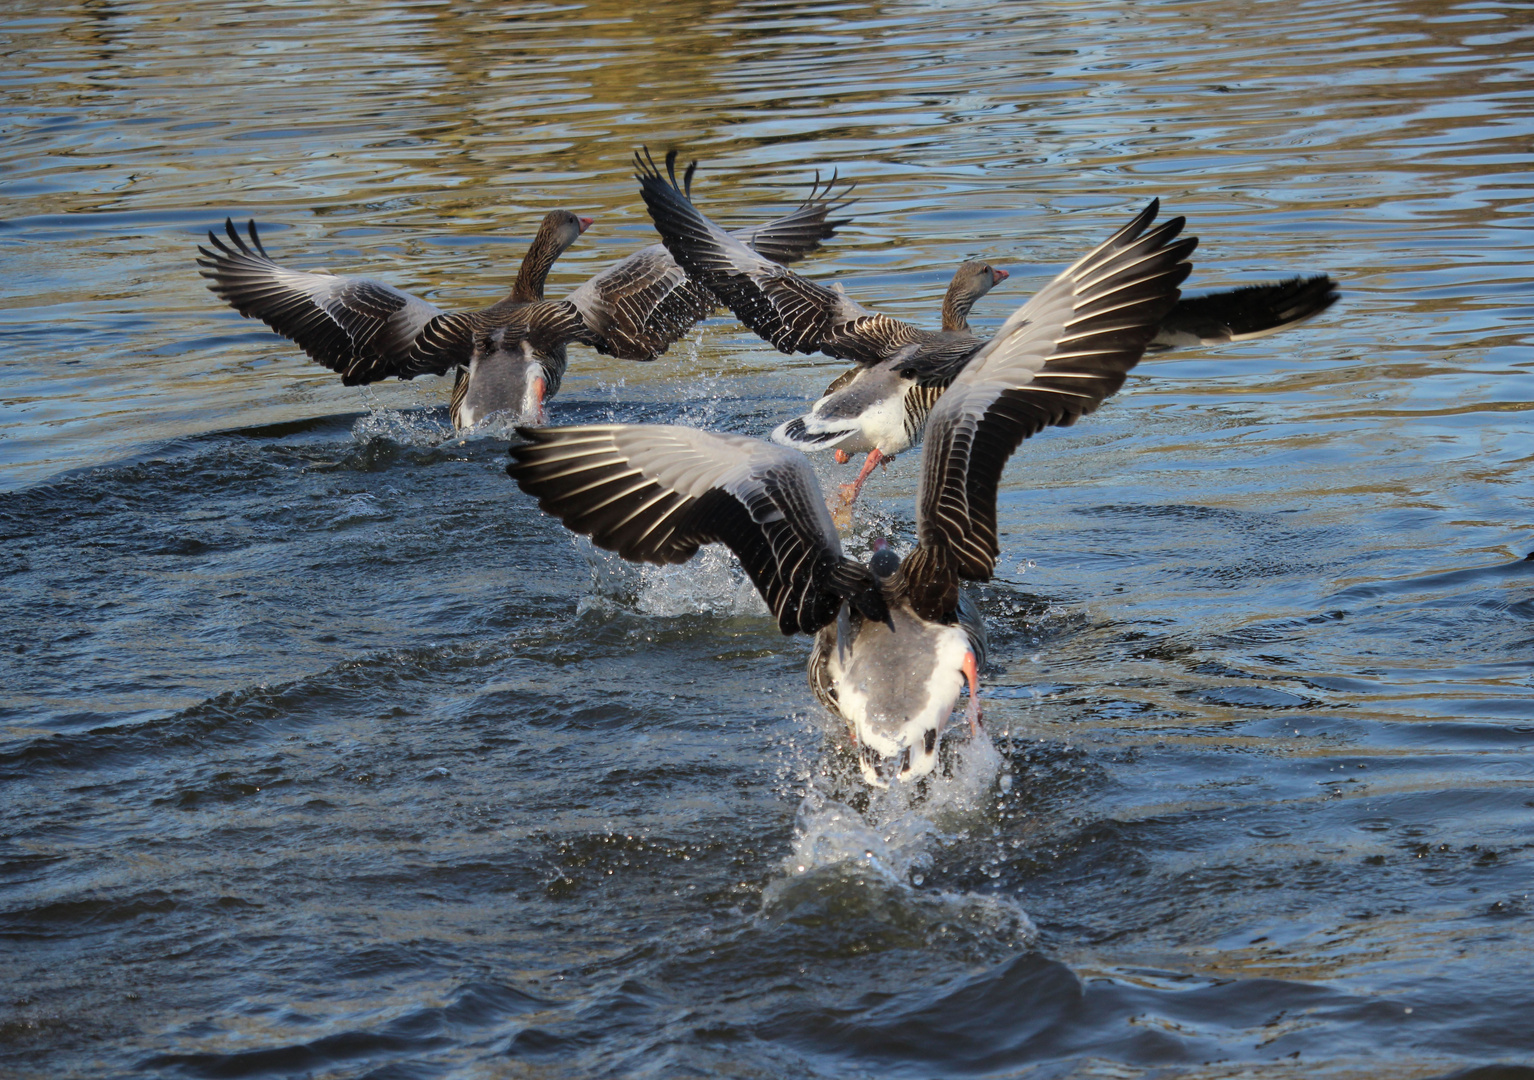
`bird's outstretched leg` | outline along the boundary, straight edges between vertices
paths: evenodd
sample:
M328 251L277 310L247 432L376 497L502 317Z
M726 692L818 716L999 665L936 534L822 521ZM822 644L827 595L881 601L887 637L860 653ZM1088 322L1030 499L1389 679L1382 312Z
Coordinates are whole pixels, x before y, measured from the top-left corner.
M978 668L974 651L967 651L960 669L968 679L969 697L966 715L969 722L971 737L977 736L980 731L981 714L978 681Z
M853 483L841 485L840 496L844 504L849 507L855 502L864 483L875 467L884 464L893 459L893 455L887 456L876 448L869 453L857 478Z

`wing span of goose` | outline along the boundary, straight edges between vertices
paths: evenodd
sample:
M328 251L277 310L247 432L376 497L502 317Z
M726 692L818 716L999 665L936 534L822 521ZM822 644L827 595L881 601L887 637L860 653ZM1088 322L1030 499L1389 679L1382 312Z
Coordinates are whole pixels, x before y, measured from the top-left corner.
M831 214L843 210L857 200L848 197L856 182L841 182L836 174L822 184L818 170L809 193L800 206L786 215L760 226L735 231L732 235L762 256L778 264L792 263L817 250L821 242L834 236L836 230L852 221L851 217L831 218Z
M227 242L210 231L211 250L199 246L201 275L209 280L209 289L245 316L259 319L279 334L296 342L312 359L341 374L344 385L366 384L388 377L410 378L420 374L443 374L455 364L468 362L465 339L457 331L433 324L452 317L422 299L372 279L288 270L274 262L265 252L253 222L248 224L249 244L226 219ZM417 348L423 334L432 340L430 348Z
M1022 440L1049 425L1068 425L1093 410L1120 387L1180 294L1178 287L1192 268L1186 260L1197 244L1194 238L1177 239L1185 221L1177 217L1151 229L1159 207L1154 201L1125 227L1059 276L1009 318L995 337L964 367L930 413L918 501L918 549L909 557L907 569L927 595L926 606L940 605L957 587L957 579L988 580L999 552L996 531L996 494L1004 464Z
M654 360L716 307L713 295L689 277L660 244L648 246L594 276L565 298L580 312L598 350L622 359L645 361Z
M579 309L598 350L620 358L644 361L653 360L715 309L718 301L710 290L689 276L660 243L644 248L594 276L566 298ZM852 203L847 197L851 183L837 189L836 177L822 185L818 174L807 199L791 213L763 225L729 234L733 240L777 263L793 262L810 253L851 219L829 217Z
M730 235L697 210L674 174L675 152L667 154L667 176L663 175L646 153L635 155L636 176L644 199L667 249L688 274L709 288L746 326L785 353L817 353L874 364L894 348L889 341L917 332L915 328L862 307L838 289L824 288L765 257L738 234Z
M703 543L720 542L732 549L785 632L812 633L833 620L845 599L869 617L882 620L888 616L875 579L865 566L845 557L812 469L802 453L747 437L660 425L597 425L576 427L517 429L528 442L512 447L508 474L549 513L597 544L629 560L662 564L686 562Z

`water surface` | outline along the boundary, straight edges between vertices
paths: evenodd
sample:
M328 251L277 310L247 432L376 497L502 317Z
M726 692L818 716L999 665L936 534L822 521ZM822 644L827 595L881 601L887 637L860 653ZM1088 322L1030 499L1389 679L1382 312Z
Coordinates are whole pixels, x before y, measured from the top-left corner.
M1485 2L687 2L636 18L625 3L184 4L13 4L3 30L0 252L0 687L0 1071L20 1077L1534 1076L1534 529L1532 32L1519 5ZM1346 295L1321 321L1281 337L1148 359L1098 415L1025 444L1002 485L1002 572L980 593L992 630L985 741L948 743L948 780L920 794L873 795L802 679L807 642L782 638L727 556L641 573L570 538L504 478L504 439L446 440L446 379L352 390L207 294L191 260L201 234L227 217L259 219L272 254L293 266L368 273L447 305L499 296L541 215L559 206L598 218L554 272L554 296L652 238L626 159L638 144L699 156L698 201L732 225L779 212L819 168L858 180L856 221L803 268L894 315L931 322L953 264L978 255L1012 271L976 314L993 327L1038 284L1156 196L1200 237L1195 288L1326 269ZM778 354L721 317L648 366L575 350L555 419L687 422L759 435L804 405L842 366ZM876 476L849 546L912 538L916 455Z

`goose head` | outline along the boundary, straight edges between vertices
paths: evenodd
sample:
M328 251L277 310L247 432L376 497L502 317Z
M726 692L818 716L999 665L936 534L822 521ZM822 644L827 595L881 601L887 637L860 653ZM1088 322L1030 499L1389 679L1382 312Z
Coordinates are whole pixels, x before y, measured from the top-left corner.
M874 553L868 564L870 569L882 584L893 577L898 571L900 566L900 559L894 550L888 546L888 542L881 539L873 540Z
M969 260L960 265L952 278L943 303L943 330L968 331L967 317L974 303L1009 276L1008 272L981 260Z
M547 214L540 226L538 236L533 243L537 245L541 240L554 246L556 253L561 253L574 243L576 239L588 229L595 220L590 217L583 217L566 210L555 210Z
M526 302L541 300L546 277L554 262L594 222L593 218L579 216L567 210L555 210L546 215L525 255L510 297L513 301Z

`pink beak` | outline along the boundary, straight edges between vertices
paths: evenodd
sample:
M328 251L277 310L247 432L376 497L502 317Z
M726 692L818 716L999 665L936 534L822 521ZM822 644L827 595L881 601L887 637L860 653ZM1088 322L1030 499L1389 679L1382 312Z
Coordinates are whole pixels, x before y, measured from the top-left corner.
M998 268L993 268L993 286L1008 278L1010 275L1006 270Z
M583 233L593 224L595 218L587 217L578 217L577 218L580 228L580 232Z

